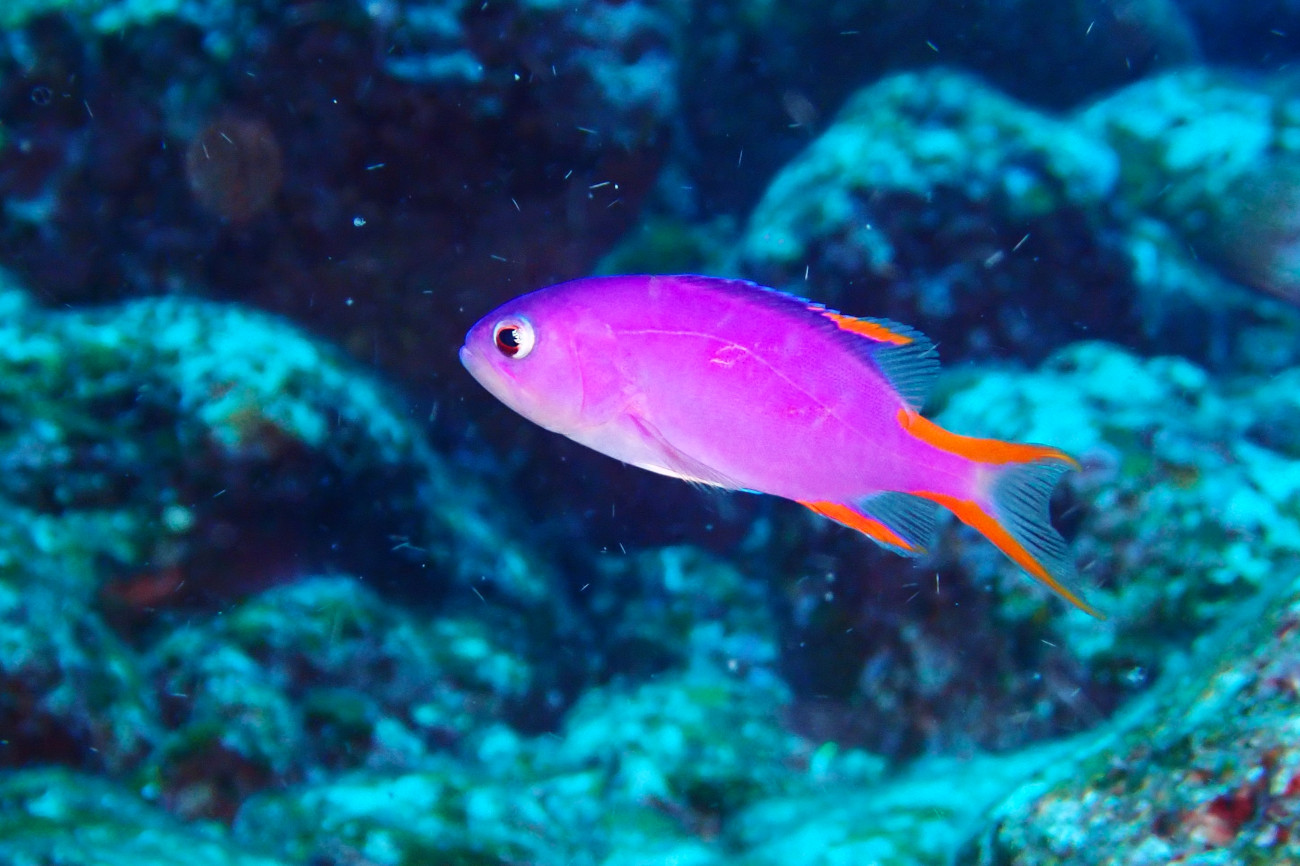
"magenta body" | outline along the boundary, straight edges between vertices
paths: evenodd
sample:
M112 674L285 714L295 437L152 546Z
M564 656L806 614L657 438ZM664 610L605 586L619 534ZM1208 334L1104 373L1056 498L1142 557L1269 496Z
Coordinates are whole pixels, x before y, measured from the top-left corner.
M855 343L866 338L847 334L818 306L743 282L692 276L620 276L577 280L526 294L495 310L470 330L460 356L467 369L494 395L532 421L627 463L696 482L772 494L795 500L849 502L878 491L927 491L966 497L979 466L908 434L897 419L907 402ZM494 328L516 319L532 325L535 343L526 358L508 357L495 346Z
M698 483L776 495L797 501L903 555L922 556L935 534L935 505L943 506L984 535L1027 573L1087 613L1098 613L1066 585L1076 573L1064 541L1049 524L1049 502L1056 480L1077 463L1055 448L960 436L927 421L917 411L938 369L932 344L917 332L891 321L846 317L809 302L746 282L684 275L589 278L552 286L509 301L472 327L459 354L468 371L499 400L540 425L629 464Z

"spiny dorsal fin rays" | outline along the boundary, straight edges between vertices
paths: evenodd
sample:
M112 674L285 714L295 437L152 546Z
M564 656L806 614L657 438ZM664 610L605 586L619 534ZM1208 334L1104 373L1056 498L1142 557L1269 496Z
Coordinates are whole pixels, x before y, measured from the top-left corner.
M921 410L939 371L939 361L936 347L924 334L910 327L885 318L852 317L791 293L743 280L733 279L724 280L692 275L682 275L670 278L706 291L728 292L741 295L749 302L759 301L794 314L806 311L818 314L823 321L834 325L848 348L865 361L874 366L911 409Z
M868 317L853 317L814 304L809 306L834 322L841 329L881 343L896 345L905 345L919 339L924 340L925 336L911 328L888 319Z
M841 331L866 339L873 360L880 372L912 409L919 410L923 405L939 372L938 354L934 344L921 332L888 319L848 316L811 303L809 308L817 311L835 323Z

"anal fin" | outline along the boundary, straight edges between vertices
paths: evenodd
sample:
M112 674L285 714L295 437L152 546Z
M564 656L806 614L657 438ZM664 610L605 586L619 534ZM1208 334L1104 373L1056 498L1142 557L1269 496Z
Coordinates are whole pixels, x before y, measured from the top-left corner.
M926 553L933 540L936 522L934 505L926 500L904 493L887 491L865 497L853 505L826 501L801 501L800 503L816 513L863 533L879 544L897 553L908 556L919 556Z

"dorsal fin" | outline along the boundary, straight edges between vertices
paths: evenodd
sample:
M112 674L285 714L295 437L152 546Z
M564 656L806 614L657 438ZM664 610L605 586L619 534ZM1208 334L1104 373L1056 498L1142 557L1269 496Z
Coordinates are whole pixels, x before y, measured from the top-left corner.
M904 345L914 341L919 334L906 327L886 319L860 317L856 318L839 313L815 304L811 307L835 322L840 329L863 336L878 342L896 345Z
M852 317L810 303L809 308L819 312L844 332L864 339L875 365L912 409L918 410L922 407L939 372L939 362L935 346L924 334L908 326L884 318Z
M746 280L690 275L676 275L674 279L690 282L699 287L726 292L743 293L753 301L765 302L771 307L786 310L812 323L821 325L842 339L845 347L876 368L912 410L921 409L940 370L935 345L919 331L884 318L850 317L816 302Z

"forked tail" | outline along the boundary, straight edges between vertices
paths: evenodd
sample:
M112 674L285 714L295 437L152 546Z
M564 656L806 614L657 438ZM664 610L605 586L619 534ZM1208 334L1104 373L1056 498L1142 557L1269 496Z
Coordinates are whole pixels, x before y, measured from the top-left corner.
M950 509L960 520L980 532L1026 572L1078 608L1095 617L1106 618L1067 585L1076 582L1077 572L1064 540L1050 523L1049 506L1052 490L1061 475L1079 465L1065 453L1054 448L961 436L948 432L914 412L908 412L900 421L913 435L937 447L979 463L984 470L979 485L965 497L935 492L914 491L916 495Z

